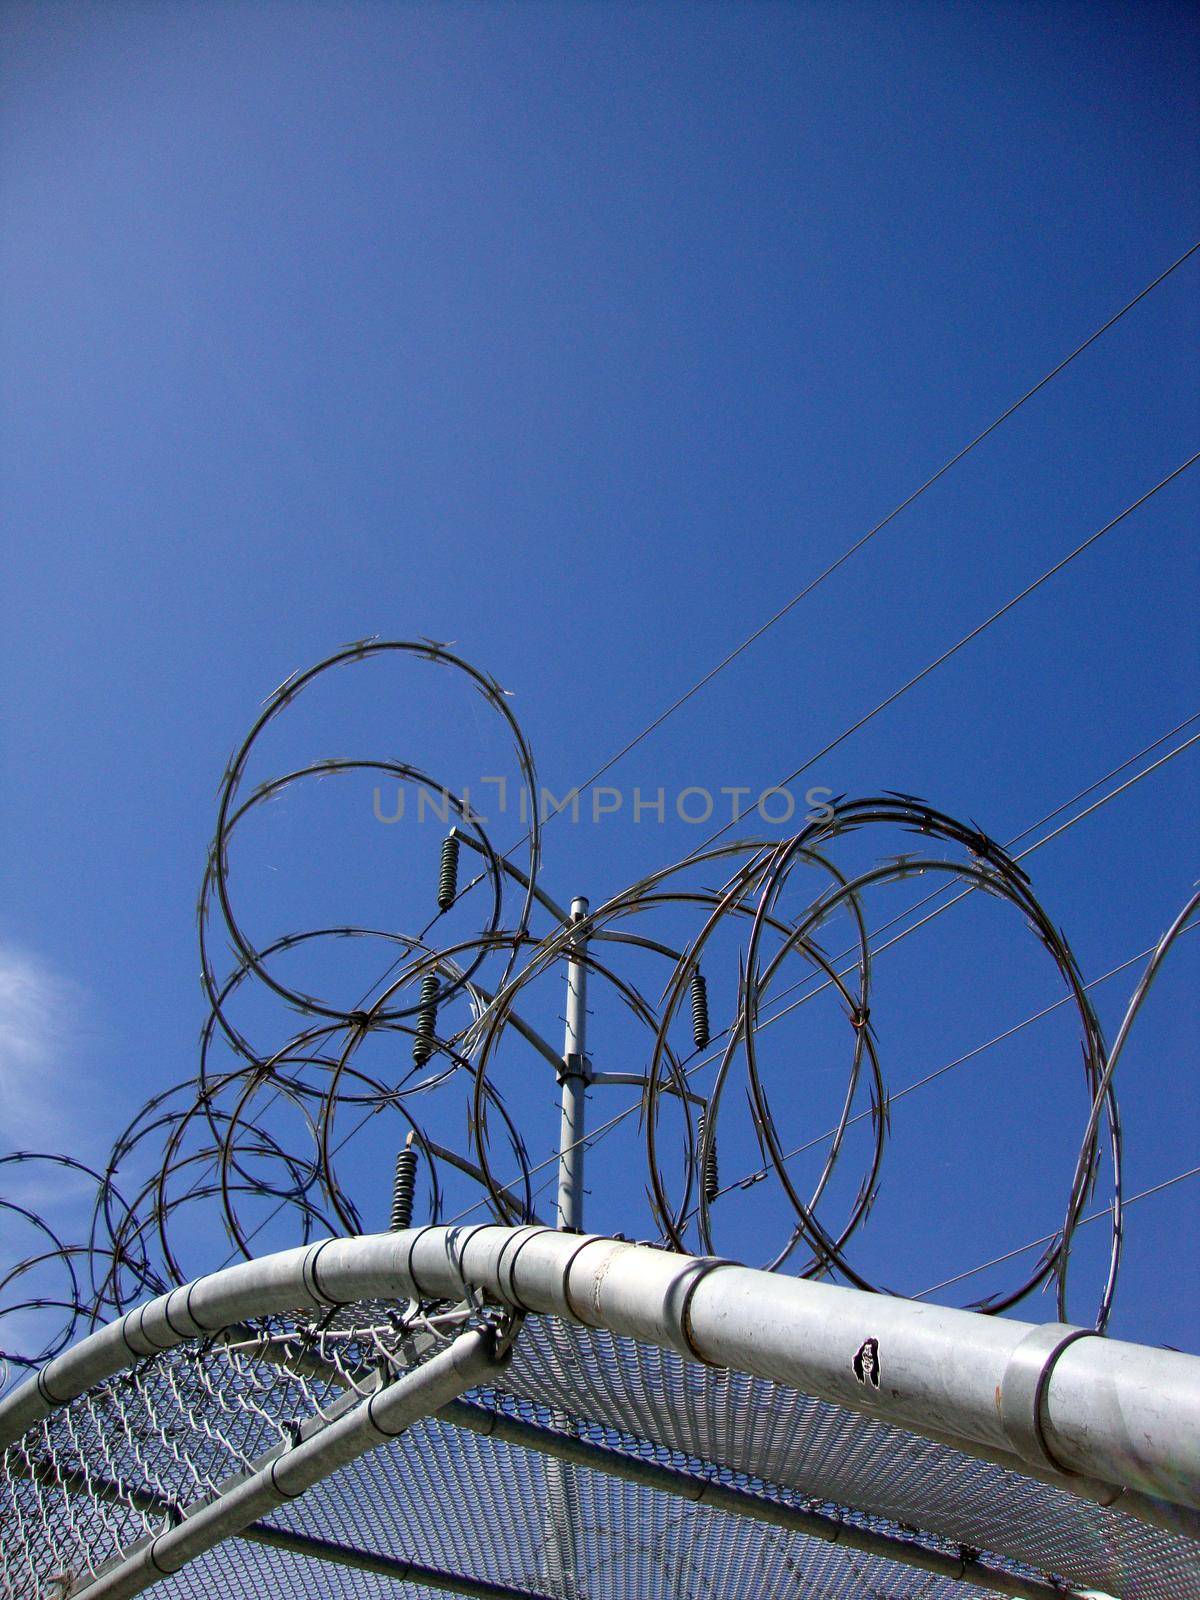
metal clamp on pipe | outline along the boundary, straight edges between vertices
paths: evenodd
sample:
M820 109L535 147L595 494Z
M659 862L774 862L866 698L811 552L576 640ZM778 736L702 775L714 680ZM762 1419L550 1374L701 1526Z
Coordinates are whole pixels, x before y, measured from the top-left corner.
M557 1080L560 1085L568 1079L577 1078L589 1083L591 1077L588 1060L581 1052L570 1052L563 1057L557 1068Z
M1047 1444L1044 1428L1044 1405L1046 1393L1055 1363L1066 1348L1081 1338L1096 1337L1094 1330L1056 1323L1033 1328L1013 1351L1003 1374L998 1397L1002 1427L1014 1453L1022 1459L1059 1473L1072 1470L1055 1459Z

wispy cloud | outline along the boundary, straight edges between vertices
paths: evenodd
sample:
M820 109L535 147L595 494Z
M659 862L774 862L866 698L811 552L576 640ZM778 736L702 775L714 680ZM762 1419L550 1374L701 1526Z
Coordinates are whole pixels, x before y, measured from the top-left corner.
M96 1100L90 1089L86 1062L90 1033L86 995L79 984L55 972L46 962L10 944L0 944L0 1155L19 1149L89 1156ZM94 1186L80 1173L51 1162L20 1162L0 1166L0 1198L43 1217L69 1243L84 1237ZM44 1263L10 1281L0 1307L0 1343L35 1360L63 1321L57 1310L12 1312L12 1304L42 1294L55 1301L70 1291L62 1264ZM16 1210L0 1210L0 1271L12 1271L18 1262L45 1254L49 1241L44 1233ZM6 1374L10 1382L23 1374L17 1365ZM5 1387L4 1363L0 1360L0 1389Z
M84 1081L80 1057L85 1041L85 1000L81 988L37 958L10 945L0 943L0 1151L31 1147L72 1153L87 1110L80 1097Z

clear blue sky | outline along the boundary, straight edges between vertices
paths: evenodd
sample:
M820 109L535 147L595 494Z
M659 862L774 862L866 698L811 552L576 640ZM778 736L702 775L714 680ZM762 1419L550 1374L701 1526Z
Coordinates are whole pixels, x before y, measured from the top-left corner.
M555 793L588 774L1199 237L1196 12L1185 5L71 5L4 5L0 186L0 495L6 542L0 1142L73 1147L95 1160L142 1098L193 1071L201 1018L193 910L224 763L266 694L292 670L364 635L449 639L506 685ZM1197 449L1194 361L1199 255L623 762L611 779L624 786L765 785L788 772ZM1196 631L1198 466L812 771L811 782L850 792L913 791L1007 839L1200 709ZM1077 1047L1051 1019L902 1103L868 1262L909 1292L1058 1226L1081 1104ZM1092 978L1153 944L1197 879L1197 744L1033 857L1034 883ZM964 1053L1058 997L1047 972L969 913L909 940L874 1016L893 1090ZM302 925L309 868L348 914L418 921L368 862L389 849L425 878L436 838L379 829L362 789L342 811L279 810L279 837L259 840L261 932ZM1132 1193L1197 1163L1196 998L1200 939L1182 941L1120 1071ZM347 677L317 707L315 754L459 752L455 777L494 770L484 721L405 681ZM1116 1333L1195 1348L1200 1178L1133 1206ZM622 818L547 835L546 884L557 896L602 895L696 843L697 829ZM799 1026L776 1065L785 1126L801 1138L826 1126ZM1095 992L1111 1028L1137 976L1133 967ZM753 1259L759 1243L747 1208L722 1244ZM592 1221L623 1170L595 1164Z

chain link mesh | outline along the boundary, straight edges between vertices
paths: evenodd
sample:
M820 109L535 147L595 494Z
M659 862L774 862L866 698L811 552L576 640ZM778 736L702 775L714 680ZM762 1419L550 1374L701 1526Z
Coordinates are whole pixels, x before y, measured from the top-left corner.
M1200 1591L1200 1545L959 1452L768 1382L705 1366L627 1339L534 1316L526 1320L499 1388L476 1391L472 1403L596 1445L951 1554L975 1554L1012 1573L1135 1600L1193 1600ZM562 1600L767 1600L797 1594L827 1600L968 1600L984 1590L709 1507L431 1418L336 1473L271 1517L269 1525L366 1553ZM85 1586L104 1567L245 1472L417 1361L478 1315L465 1309L363 1302L314 1323L277 1316L148 1359L55 1411L6 1451L0 1503L4 1600L53 1600ZM163 1595L395 1596L397 1580L238 1539L205 1556L162 1585ZM404 1583L406 1595L435 1592Z

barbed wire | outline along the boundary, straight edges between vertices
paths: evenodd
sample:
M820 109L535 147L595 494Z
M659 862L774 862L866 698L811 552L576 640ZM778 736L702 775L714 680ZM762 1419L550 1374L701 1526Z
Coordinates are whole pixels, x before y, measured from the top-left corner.
M883 1054L872 1012L874 938L864 908L868 895L912 878L991 896L1015 916L1052 972L1080 1045L1081 1135L1060 1229L1034 1266L981 1307L999 1313L1052 1284L1064 1320L1072 1242L1104 1170L1111 1185L1108 1267L1093 1318L1102 1330L1112 1314L1122 1251L1122 1135L1113 1075L1132 1022L1169 948L1200 908L1194 895L1156 948L1110 1051L1069 943L1040 902L1020 861L978 828L905 793L831 797L790 838L751 837L708 844L643 877L574 920L543 889L537 775L532 752L501 685L441 644L366 639L287 679L269 698L225 771L197 909L201 975L208 1008L194 1074L152 1095L120 1134L102 1168L63 1154L21 1151L0 1158L0 1210L35 1243L0 1270L0 1372L37 1368L86 1329L193 1275L184 1262L197 1237L224 1233L233 1259L251 1256L264 1228L281 1217L294 1242L365 1230L341 1157L372 1118L390 1112L405 1154L395 1225L412 1216L415 1163L424 1175L427 1220L440 1221L448 1186L470 1189L499 1223L539 1222L526 1141L527 1103L504 1092L513 1064L558 1070L562 1057L537 1033L535 985L573 959L642 1035L639 1121L650 1228L667 1248L718 1253L721 1215L716 1149L721 1120L742 1100L786 1226L768 1251L768 1267L886 1291L861 1265L855 1245L877 1198L891 1130ZM351 774L389 780L435 797L451 827L438 858L437 912L402 929L338 922L256 942L236 901L230 869L232 843L253 813L300 783ZM507 742L524 791L535 797L521 866L502 853L467 800L406 761L372 756L311 761L251 786L247 774L264 736L316 681L368 660L429 663L482 697ZM816 1178L802 1186L791 1163L799 1142L764 1068L761 1036L778 996L795 988L798 971L837 1001L846 1040L845 1090ZM293 952L320 961L334 941L387 952L387 974L351 1006L288 975ZM91 1224L77 1240L31 1203L37 1177L58 1175L54 1186L90 1190ZM245 1017L248 997L293 1011L301 1024L266 1046ZM464 1115L465 1134L451 1140L429 1106L449 1092ZM476 911L474 931L436 931L461 906ZM719 1030L709 1023L709 994L731 996ZM899 830L920 842L898 855L878 853ZM857 1181L833 1183L854 1151L863 1164ZM848 927L851 941L835 958L821 940ZM459 886L462 849L479 859L478 871ZM694 1065L719 1038L702 1091ZM649 963L660 968L651 997L641 974ZM866 1146L846 1135L869 1116ZM411 1066L395 1070L397 1044L411 1052ZM667 914L676 942L659 937ZM386 1071L370 1050L386 1045Z

